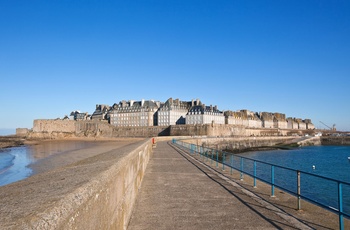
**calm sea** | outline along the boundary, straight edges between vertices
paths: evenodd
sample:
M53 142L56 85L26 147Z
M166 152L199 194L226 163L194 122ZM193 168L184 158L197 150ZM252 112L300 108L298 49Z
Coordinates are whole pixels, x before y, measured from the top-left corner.
M32 170L27 165L31 164L34 160L30 153L28 155L27 147L21 146L23 147L14 147L10 148L0 149L0 186L6 185L22 179L26 178L32 174Z
M306 147L289 150L263 151L240 154L245 157L278 165L329 178L345 182L350 183L350 160L347 159L350 157L350 146L314 146L310 147ZM338 184L334 181L308 175L309 174L301 173L301 194L315 201L324 203L327 206L334 209L338 209ZM292 192L297 192L297 178L296 173L290 170L282 169L275 167L275 184L283 187ZM267 181L271 181L271 167L257 162L257 176L263 178ZM343 197L343 210L350 215L350 185L342 185ZM253 162L245 160L243 164L245 171L253 174ZM240 167L239 162L235 162L235 167Z

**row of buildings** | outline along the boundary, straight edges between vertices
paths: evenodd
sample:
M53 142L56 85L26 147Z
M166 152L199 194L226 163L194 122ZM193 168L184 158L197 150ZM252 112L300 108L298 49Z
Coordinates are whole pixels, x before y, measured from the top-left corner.
M126 101L124 100L111 106L107 105L96 105L96 109L92 115L75 111L70 114L71 119L78 120L89 120L87 119L108 121L111 125L128 127L137 126L165 126L185 124L227 124L247 127L248 128L269 128L292 129L315 129L310 119L303 119L288 117L284 114L280 113L260 112L258 113L247 110L231 111L222 111L218 110L217 106L208 106L202 103L199 99L190 101L182 101L170 98L164 103L158 101L150 100L133 101L133 100Z

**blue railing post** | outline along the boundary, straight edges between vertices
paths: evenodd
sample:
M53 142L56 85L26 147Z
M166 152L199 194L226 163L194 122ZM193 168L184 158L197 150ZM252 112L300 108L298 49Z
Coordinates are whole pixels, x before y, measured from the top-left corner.
M271 169L271 197L275 197L274 190L274 186L275 188L274 183L274 167L272 164Z
M298 199L297 210L300 210L301 208L301 193L300 195L301 190L300 185L301 185L300 176L300 172L298 169L297 174L297 197Z
M222 169L224 172L225 168L225 155L226 155L223 151L222 156Z
M254 162L254 188L258 187L256 185L256 166L257 164L255 160Z
M218 149L216 152L216 166L218 169L218 160L219 162L218 157Z
M243 159L241 156L240 161L240 180L243 180Z
M338 199L339 215L339 228L340 230L344 230L343 211L343 203L342 199L343 201L342 194L342 183L340 182L338 182Z
M230 163L231 167L231 171L230 169L231 176L233 173L233 159L234 161L233 156L231 153L230 157L230 161L231 165Z
M193 155L194 151L194 145L192 143L190 146L190 151Z

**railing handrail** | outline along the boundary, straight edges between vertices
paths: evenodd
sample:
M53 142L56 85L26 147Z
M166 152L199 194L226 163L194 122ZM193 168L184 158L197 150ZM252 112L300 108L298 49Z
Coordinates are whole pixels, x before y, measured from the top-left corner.
M305 174L318 177L323 179L330 180L334 182L345 184L350 186L350 182L348 182L332 178L320 175L315 174L300 170L288 167L270 163L259 160L254 159L247 157L246 157L239 155L241 158L250 160L254 161L268 165L272 166L276 166L280 168L289 170L294 171L298 171L304 174ZM222 150L219 150L207 147L203 147L205 148L216 151L220 151L224 153L235 155L237 155L234 153L226 152ZM190 144L192 143L182 142L185 143L193 145L198 146L200 145ZM226 164L224 165L231 166L227 164Z
M295 169L288 167L270 163L259 160L254 159L216 149L202 146L173 139L173 143L180 144L191 151L191 153L196 152L202 154L201 148L205 149L207 153L209 151L217 154L216 159L210 158L217 162L217 168L219 162L221 163L224 170L224 166L227 166L240 172L241 172L241 180L243 173L248 175L254 178L254 187L256 178L263 182L271 185L272 191L272 197L274 194L274 188L275 186L289 193L298 197L298 210L300 206L300 197L322 207L330 211L338 214L339 218L339 229L344 229L343 217L350 218L350 214L343 212L342 185L350 186L350 183L345 181L335 179ZM275 167L295 172L300 176L300 173L308 175L314 177L337 183L338 191L338 209L335 208L309 197L300 194L300 191L294 192L285 187L274 184L274 167ZM228 154L239 158L248 160L254 163L254 172L253 174L243 169L242 162L241 164L241 168L238 168L231 164L226 163L224 159L225 159L224 155ZM271 178L272 182L260 177L256 177L256 162L269 166L271 166ZM218 161L218 154L220 151L222 154L222 162ZM184 146L184 144L189 145L189 147ZM195 149L191 146L196 146L196 149ZM198 147L201 149L198 151Z

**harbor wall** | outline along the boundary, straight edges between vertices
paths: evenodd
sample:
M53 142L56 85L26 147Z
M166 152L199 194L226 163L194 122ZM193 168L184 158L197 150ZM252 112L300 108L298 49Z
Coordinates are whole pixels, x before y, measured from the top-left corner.
M286 143L293 141L296 137L210 137L199 137L195 138L188 139L186 138L182 138L182 141L193 144L205 147L222 150L240 150L258 147L267 146L273 146L277 144Z
M322 136L321 139L321 144L324 145L350 145L350 136Z

